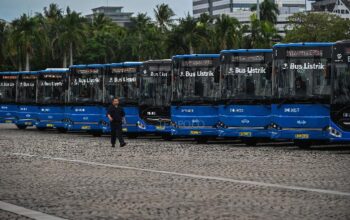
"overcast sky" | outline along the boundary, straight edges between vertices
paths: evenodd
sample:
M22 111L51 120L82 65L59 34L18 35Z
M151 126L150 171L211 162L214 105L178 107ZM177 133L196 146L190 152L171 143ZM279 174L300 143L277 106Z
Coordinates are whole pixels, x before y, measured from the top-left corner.
M21 14L25 13L33 15L37 12L42 12L43 8L51 3L57 3L60 7L65 9L68 6L76 11L80 12L84 15L91 13L91 9L96 7L109 5L110 6L124 6L124 12L133 12L136 14L139 12L147 12L147 14L153 17L153 10L157 4L165 3L169 5L174 11L178 17L184 17L188 12L192 15L192 0L0 0L0 18L5 20L10 21L16 18L20 17Z

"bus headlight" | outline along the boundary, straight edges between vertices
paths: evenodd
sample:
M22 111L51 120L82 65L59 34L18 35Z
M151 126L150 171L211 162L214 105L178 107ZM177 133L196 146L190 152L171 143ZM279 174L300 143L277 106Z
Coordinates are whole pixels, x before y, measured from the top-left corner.
M172 127L177 128L177 126L176 122L171 121L170 124Z
M138 121L137 124L138 128L142 129L146 129L146 127L142 122Z
M342 137L342 133L336 129L331 127L329 127L329 133L330 135L335 137L340 138Z
M273 129L280 130L283 129L278 125L274 123L272 123L268 126L269 129Z
M107 121L102 120L99 122L102 126L106 126L105 127L109 125L109 123L105 122Z

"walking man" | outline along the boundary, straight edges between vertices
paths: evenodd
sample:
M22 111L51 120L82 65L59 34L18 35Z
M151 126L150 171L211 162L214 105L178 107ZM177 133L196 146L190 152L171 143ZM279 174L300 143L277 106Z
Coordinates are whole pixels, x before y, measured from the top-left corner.
M112 147L115 147L116 139L118 138L120 145L120 147L124 147L126 144L123 138L122 131L122 125L125 120L125 113L122 107L119 106L119 98L114 98L112 102L112 104L108 109L107 115L110 121L111 133L111 141Z

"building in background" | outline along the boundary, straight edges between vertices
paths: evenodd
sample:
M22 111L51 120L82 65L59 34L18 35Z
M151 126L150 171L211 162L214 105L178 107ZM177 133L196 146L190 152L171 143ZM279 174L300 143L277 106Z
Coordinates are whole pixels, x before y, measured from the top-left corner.
M94 14L87 15L85 16L89 19L93 20L94 15L103 14L114 22L123 27L127 27L130 25L131 21L131 17L133 13L127 12L123 12L122 9L124 7L119 7L101 6L103 7L94 8L92 9L93 13Z
M315 0L313 4L312 2L312 11L317 12L326 12L338 15L339 16L346 19L350 19L350 0Z
M237 19L242 23L250 24L250 17L252 14L251 7L257 4L257 0L193 0L193 17L199 17L203 13L207 13L214 16L226 14ZM306 11L306 0L273 0L278 6L280 11L280 15L278 17L276 27L279 33L282 34L284 33L284 28L287 23L287 18L293 14L299 12ZM264 0L260 0L260 4L261 2Z

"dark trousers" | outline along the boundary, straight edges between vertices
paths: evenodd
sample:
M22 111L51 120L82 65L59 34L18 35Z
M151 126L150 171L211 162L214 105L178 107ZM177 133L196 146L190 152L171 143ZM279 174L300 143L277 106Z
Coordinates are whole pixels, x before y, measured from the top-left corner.
M114 145L115 145L117 137L118 139L120 144L121 144L125 143L123 138L122 129L122 124L120 123L111 123L111 144Z

